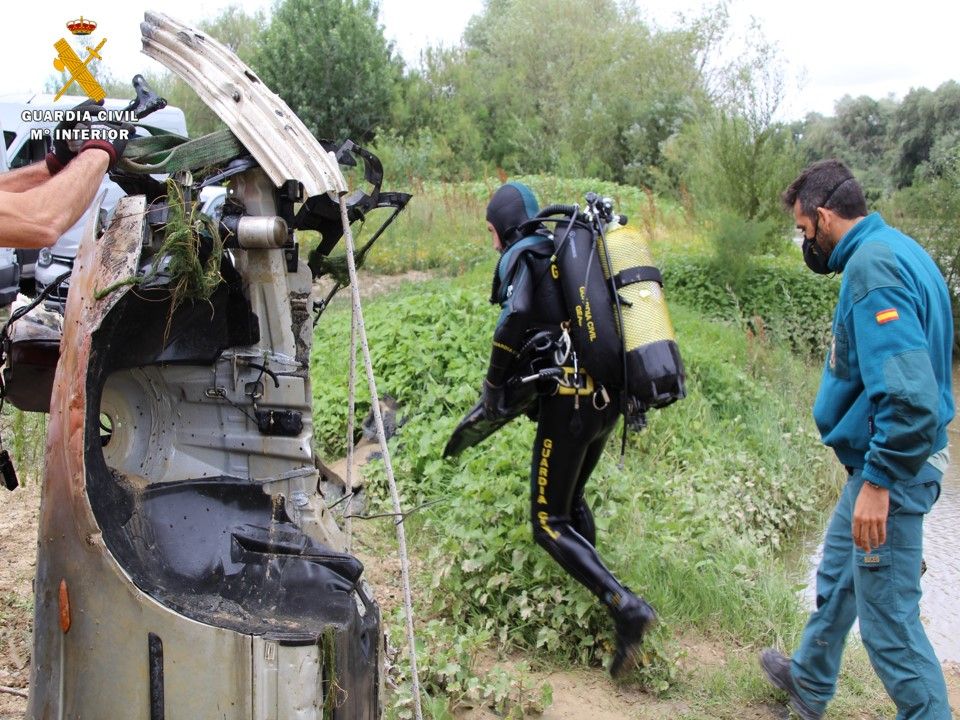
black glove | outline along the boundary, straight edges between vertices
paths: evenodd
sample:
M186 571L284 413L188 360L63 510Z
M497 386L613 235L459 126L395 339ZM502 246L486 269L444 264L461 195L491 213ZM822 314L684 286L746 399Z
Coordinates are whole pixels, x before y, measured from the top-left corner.
M113 170L121 157L128 141L134 134L134 127L128 123L108 122L96 122L90 124L89 129L93 139L84 141L78 152L93 149L100 149L106 151L110 156L108 171Z
M485 418L488 420L494 420L499 418L506 414L505 399L505 390L504 386L498 386L491 384L488 380L484 380L482 394L482 402Z
M76 152L62 136L66 132L74 130L81 120L75 117L70 120L65 120L57 125L53 135L54 139L51 150L47 155L45 159L48 170L52 176L61 170L76 156ZM103 110L103 101L94 102L90 98L73 107L70 112L79 114L81 119L84 112L89 112L93 118Z

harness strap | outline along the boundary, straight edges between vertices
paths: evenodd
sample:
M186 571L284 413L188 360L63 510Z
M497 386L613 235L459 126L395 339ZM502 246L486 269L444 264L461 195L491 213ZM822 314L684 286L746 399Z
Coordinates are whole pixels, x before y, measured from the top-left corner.
M620 271L614 277L615 287L619 289L627 285L644 281L654 281L658 283L662 286L663 282L662 276L658 268L651 266L634 266Z
M596 390L593 379L584 369L578 369L568 366L564 366L560 368L562 375L556 379L557 387L554 394L565 396L569 395L584 396L591 396Z

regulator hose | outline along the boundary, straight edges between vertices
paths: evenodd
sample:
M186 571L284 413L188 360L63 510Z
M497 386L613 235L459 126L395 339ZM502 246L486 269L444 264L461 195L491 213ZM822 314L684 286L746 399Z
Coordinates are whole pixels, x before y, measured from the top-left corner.
M579 211L579 206L575 204L553 204L541 209L534 218L541 219L554 215L566 215L577 214Z

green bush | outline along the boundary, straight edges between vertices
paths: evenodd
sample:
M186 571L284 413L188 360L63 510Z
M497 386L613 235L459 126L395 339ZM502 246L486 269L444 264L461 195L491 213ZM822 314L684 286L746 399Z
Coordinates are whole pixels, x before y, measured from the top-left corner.
M720 266L714 258L674 254L665 257L663 264L665 290L669 301L678 302L696 309L706 317L743 327L755 335L787 344L796 351L808 357L820 357L825 351L830 337L832 316L839 289L839 279L819 276L809 271L795 253L791 252L780 258L743 256L730 258L727 262L738 267Z
M23 412L9 404L4 404L0 416L0 437L5 439L18 474L18 480L24 486L32 482L40 482L43 476L45 461L45 441L48 423L48 413Z
M689 398L650 416L648 431L629 437L624 469L618 469L618 442L611 442L586 490L596 517L599 551L622 580L649 598L664 619L646 647L641 677L651 689L667 689L675 679L677 652L671 645L670 628L694 626L709 635L737 634L739 642L771 642L780 636L792 637L799 627L796 598L783 566L774 551L820 516L815 509L829 499L832 477L809 415L817 371L735 326L704 322L700 314L677 304L671 309L688 372ZM477 398L497 311L485 304L486 273L477 271L455 281L435 281L368 303L365 314L380 391L397 396L406 422L392 442L394 465L405 509L434 501L407 520L409 535L430 574L419 577L419 615L441 619L467 633L486 632L502 647L532 648L552 658L597 663L612 649L609 621L599 604L533 543L529 526L528 471L534 425L519 419L454 460L443 460L441 451L453 428ZM342 455L345 420L346 366L349 312L334 306L318 326L314 378L317 438L324 453ZM386 498L382 478L372 481L371 496Z
M469 174L469 166L477 166L476 162L468 162L454 151L443 134L435 132L429 128L421 128L411 137L401 138L391 132L383 133L378 136L374 145L371 149L382 161L385 173L385 185L398 186L405 184L418 184L428 179L458 180Z
M784 253L789 246L789 239L780 231L782 223L778 223L768 220L746 219L739 215L730 211L719 211L712 214L706 225L706 234L714 252L714 263L721 274L737 287L745 281L744 273L749 272L750 266L744 260L767 256L776 256Z
M446 415L455 422L454 415L475 399L481 382L496 314L481 292L466 290L459 286L465 281L481 287L488 275L478 270L462 278L430 282L377 299L366 306L365 319L375 366L379 393L393 395L409 417L408 423L421 423L426 418ZM315 438L322 454L335 457L344 455L347 411L346 400L350 311L348 305L341 303L331 307L321 319L316 329L312 374L314 398ZM369 410L369 396L361 355L358 351L358 418ZM404 435L416 437L421 428L413 427L414 432ZM432 434L420 443L438 441ZM424 457L437 454L424 452Z

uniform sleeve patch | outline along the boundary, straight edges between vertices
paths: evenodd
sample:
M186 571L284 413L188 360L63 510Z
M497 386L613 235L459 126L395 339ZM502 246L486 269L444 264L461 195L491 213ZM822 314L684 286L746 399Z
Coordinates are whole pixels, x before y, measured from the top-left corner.
M877 312L875 316L877 323L882 325L899 319L899 313L894 307Z

